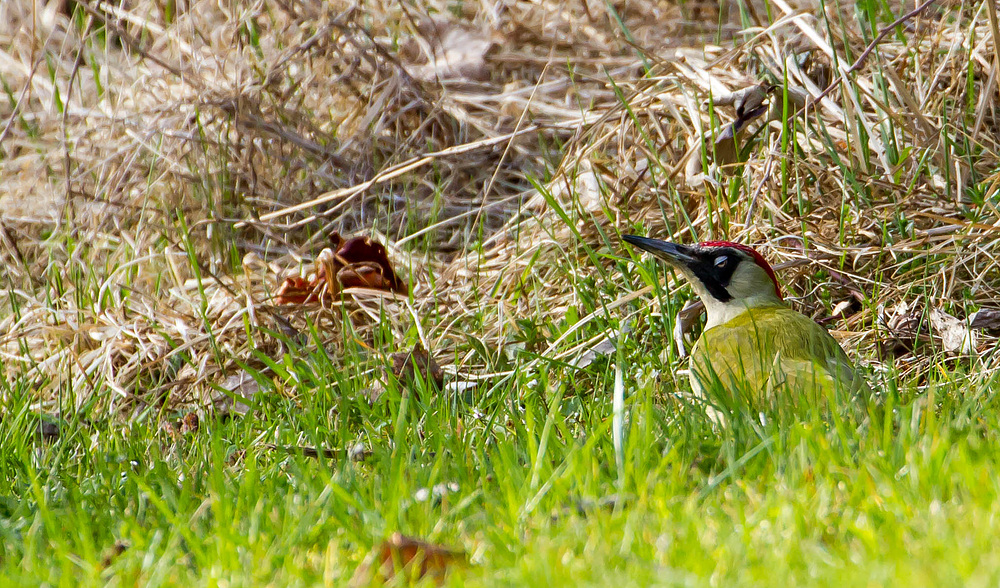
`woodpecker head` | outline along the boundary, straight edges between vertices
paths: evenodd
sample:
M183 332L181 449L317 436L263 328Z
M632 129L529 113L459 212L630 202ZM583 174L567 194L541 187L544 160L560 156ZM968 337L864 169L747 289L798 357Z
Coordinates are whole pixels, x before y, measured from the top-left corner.
M725 323L751 308L782 303L782 294L773 269L757 251L745 245L722 241L705 242L694 245L683 245L631 235L622 235L625 241L652 254L678 270L687 278L706 307L708 318L707 328Z

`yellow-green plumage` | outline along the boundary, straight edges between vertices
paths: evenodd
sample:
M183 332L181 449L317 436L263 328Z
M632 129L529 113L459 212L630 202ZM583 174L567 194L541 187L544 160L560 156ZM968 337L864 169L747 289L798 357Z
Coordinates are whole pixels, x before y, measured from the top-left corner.
M795 405L802 399L814 405L835 393L849 397L867 387L836 340L819 324L779 302L749 309L726 322L706 330L693 349L691 359L691 380L695 392L712 400L718 400L712 392L721 389L730 394L741 392L753 403L785 395Z

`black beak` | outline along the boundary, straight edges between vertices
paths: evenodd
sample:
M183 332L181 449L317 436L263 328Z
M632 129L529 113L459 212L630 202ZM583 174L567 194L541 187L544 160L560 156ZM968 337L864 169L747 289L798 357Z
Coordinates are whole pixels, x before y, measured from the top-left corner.
M664 241L631 235L622 235L622 239L631 244L650 253L671 265L676 266L688 266L696 261L692 248L685 246Z

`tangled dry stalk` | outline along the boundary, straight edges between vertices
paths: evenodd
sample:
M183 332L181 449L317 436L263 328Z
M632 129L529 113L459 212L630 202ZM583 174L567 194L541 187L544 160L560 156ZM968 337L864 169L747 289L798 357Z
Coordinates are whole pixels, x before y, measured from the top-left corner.
M863 358L877 358L902 339L901 372L920 378L944 353L988 371L996 367L995 331L967 328L973 311L997 307L1000 248L996 15L993 3L932 5L895 26L860 6L823 9L817 2L724 3L594 2L445 3L205 2L13 0L0 5L0 81L8 99L0 107L0 252L7 295L0 304L0 363L7 378L31 387L44 407L70 401L83 408L119 410L157 402L206 404L213 389L255 351L276 354L282 345L269 331L302 329L306 318L320 321L330 346L343 342L342 315L362 342L384 320L401 341L415 328L422 343L470 378L486 371L461 344L476 315L477 337L497 349L510 342L516 317L558 317L577 302L579 282L614 274L619 232L641 230L682 240L724 237L758 245L777 264L798 307L836 322L840 337ZM412 278L409 300L356 291L334 312L275 307L269 298L281 276L311 261L331 232L371 235L387 244L394 263ZM778 87L764 98L768 111L740 133L745 159L723 153L718 138L738 115L726 95L762 82ZM598 340L552 338L544 354L567 361ZM605 306L613 310L640 294L620 290ZM939 343L910 354L912 340L923 336ZM958 345L941 345L946 328L958 329Z

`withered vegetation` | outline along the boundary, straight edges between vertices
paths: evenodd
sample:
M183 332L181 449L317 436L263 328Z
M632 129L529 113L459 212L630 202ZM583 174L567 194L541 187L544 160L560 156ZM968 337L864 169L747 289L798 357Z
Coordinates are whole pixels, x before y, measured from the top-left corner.
M0 283L0 367L8 380L28 381L44 411L70 403L127 417L153 404L208 406L217 386L257 354L275 357L288 349L279 333L306 332L310 320L335 363L345 344L370 348L373 359L390 366L393 353L421 344L455 377L486 378L493 368L468 347L469 333L491 350L518 340L518 318L546 326L578 308L582 315L614 313L645 293L620 278L623 231L687 241L722 238L756 245L776 265L796 307L832 325L850 353L879 378L884 359L917 382L947 357L985 374L996 367L996 330L968 328L976 310L1000 307L997 84L1000 53L993 3L867 6L826 4L777 0L764 4L629 2L408 3L11 0L0 3ZM285 276L307 272L333 232L380 241L409 288L409 297L350 290L332 306L279 307L272 296ZM571 362L607 336L549 333L534 357ZM750 120L734 91L759 86ZM340 367L348 377L374 377L345 359ZM398 346L377 343L376 330L391 332Z

